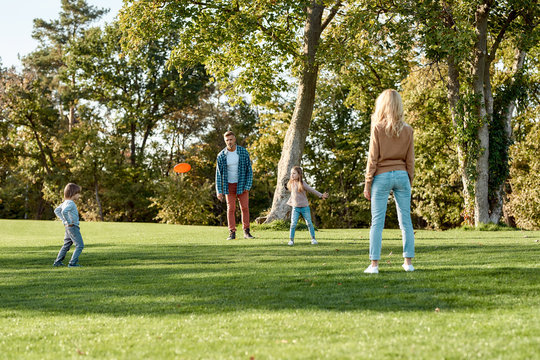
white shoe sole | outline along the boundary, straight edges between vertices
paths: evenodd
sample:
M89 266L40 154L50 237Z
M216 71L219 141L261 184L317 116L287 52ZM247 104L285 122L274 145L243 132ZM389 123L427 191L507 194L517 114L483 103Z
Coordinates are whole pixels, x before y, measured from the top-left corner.
M414 271L414 267L412 265L408 265L402 264L402 268L407 272L412 272Z
M369 267L365 270L364 269L364 273L369 274L376 274L380 273L378 271L378 266L376 269Z

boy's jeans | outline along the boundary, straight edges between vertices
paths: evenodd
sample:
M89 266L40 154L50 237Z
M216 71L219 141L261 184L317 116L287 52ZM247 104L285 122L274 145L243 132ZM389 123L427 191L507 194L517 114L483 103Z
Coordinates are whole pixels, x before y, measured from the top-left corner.
M315 239L315 235L314 228L311 217L310 209L309 205L305 207L292 207L291 218L290 235L290 239L294 239L296 226L300 215L303 216L309 229L312 239Z
M78 261L79 256L83 250L84 246L83 240L78 226L73 226L69 227L66 227L65 237L63 246L59 252L55 263L61 263L64 259L72 244L75 243L76 248L69 262L70 265L75 265Z
M370 232L370 248L369 252L370 260L380 260L382 240L382 232L384 227L388 198L391 190L393 190L400 227L402 231L403 247L403 258L413 258L415 254L414 251L414 233L410 214L411 192L411 187L407 171L402 170L398 170L382 173L375 176L372 184L371 193L371 204L372 222Z

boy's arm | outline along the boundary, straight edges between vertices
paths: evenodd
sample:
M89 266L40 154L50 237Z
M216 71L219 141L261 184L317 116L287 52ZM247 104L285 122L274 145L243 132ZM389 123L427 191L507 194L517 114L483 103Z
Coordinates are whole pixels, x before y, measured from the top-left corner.
M63 205L61 205L56 208L55 208L54 212L57 217L64 223L67 222L62 214L62 210L61 206Z
M65 225L69 225L67 226L73 225L74 221L71 215L72 211L73 211L73 207L72 203L68 203L65 208L61 211L61 213L64 219L65 223Z

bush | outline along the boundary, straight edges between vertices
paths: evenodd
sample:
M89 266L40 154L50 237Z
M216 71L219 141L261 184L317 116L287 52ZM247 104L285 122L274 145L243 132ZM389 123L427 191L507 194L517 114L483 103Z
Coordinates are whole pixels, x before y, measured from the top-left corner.
M520 142L511 147L510 153L513 160L510 170L510 182L511 191L506 209L514 219L517 226L524 229L533 230L540 229L540 175L540 158L538 155L540 152L540 124L536 123L531 129L527 136Z
M164 179L156 191L156 196L151 198L152 204L158 211L156 219L164 223L192 225L196 224L201 225L215 224L215 216L213 213L213 184L207 179L200 183L195 183L192 177L179 175L173 173L169 177Z
M262 223L264 224L254 224L250 225L253 230L263 230L286 231L290 231L290 221L286 220L276 220L268 224ZM303 219L300 219L297 224L296 231L303 230L309 230ZM314 229L317 230L317 228Z

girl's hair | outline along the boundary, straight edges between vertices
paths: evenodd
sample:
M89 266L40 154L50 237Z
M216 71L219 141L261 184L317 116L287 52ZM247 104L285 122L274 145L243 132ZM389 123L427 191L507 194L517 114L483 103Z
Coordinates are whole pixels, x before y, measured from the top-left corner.
M81 187L78 185L73 183L69 183L65 186L64 191L64 199L69 199L73 198L73 196L80 193L81 191Z
M291 176L287 184L288 189L292 192L292 187L297 181L296 187L297 191L302 192L306 191L305 190L303 184L303 171L301 167L297 166L296 166L292 168L291 173L291 175L293 170L297 172L298 176L299 175L297 180L293 180Z
M397 91L392 89L386 89L377 98L375 106L375 110L371 117L372 121L372 128L379 123L383 124L385 132L388 136L396 136L398 138L404 126L403 115L403 106L401 97Z

